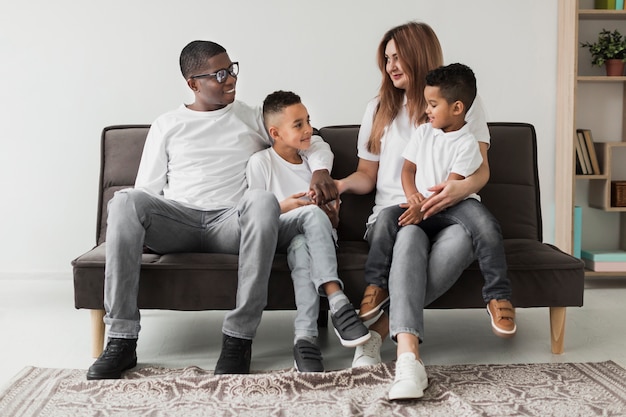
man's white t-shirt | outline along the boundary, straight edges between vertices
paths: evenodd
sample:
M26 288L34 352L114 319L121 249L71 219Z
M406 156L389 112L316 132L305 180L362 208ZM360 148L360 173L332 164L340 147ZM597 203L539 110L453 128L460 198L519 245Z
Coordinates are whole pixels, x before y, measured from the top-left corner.
M397 116L386 128L381 139L381 151L379 155L367 151L367 145L372 129L374 112L378 104L378 97L368 103L359 130L357 149L359 158L379 162L376 188L375 205L367 223L373 223L381 209L406 202L401 182L401 172L404 161L402 154L412 134L417 127L409 120L406 102ZM468 128L477 141L489 144L490 136L486 121L485 112L481 100L478 95L466 116Z

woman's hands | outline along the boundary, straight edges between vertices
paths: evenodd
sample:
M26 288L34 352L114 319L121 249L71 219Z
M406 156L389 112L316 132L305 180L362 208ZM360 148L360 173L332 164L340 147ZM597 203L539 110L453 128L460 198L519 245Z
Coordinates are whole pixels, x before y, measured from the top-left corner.
M449 180L429 188L428 190L433 193L424 203L421 208L424 219L427 218L443 210L456 204L466 198L472 192L467 190L465 180Z

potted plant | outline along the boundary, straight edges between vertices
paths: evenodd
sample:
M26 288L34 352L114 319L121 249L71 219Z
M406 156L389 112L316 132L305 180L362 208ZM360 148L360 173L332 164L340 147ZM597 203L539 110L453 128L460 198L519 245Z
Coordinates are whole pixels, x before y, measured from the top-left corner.
M598 37L598 41L593 43L589 42L581 43L581 47L588 48L591 54L592 59L591 63L595 66L601 66L606 65L607 75L612 76L622 76L626 59L626 39L617 29L612 32L603 28Z

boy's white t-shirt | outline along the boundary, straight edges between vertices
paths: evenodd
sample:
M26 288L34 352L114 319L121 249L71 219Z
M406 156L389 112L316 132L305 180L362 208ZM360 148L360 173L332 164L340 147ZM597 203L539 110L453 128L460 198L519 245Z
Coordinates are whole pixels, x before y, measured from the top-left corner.
M406 107L406 102L397 116L386 128L381 139L381 151L378 155L367 151L367 145L372 129L374 113L378 104L378 97L368 103L359 130L357 149L359 158L379 162L376 189L375 204L373 211L368 220L368 224L374 222L381 209L406 202L401 182L401 172L404 161L402 154L413 132L417 127L410 121ZM487 125L485 111L481 100L478 95L465 117L470 131L478 142L490 143L490 135Z
M287 161L277 154L273 148L269 148L256 153L250 157L246 171L248 186L251 189L262 189L274 193L279 203L292 195L304 192L308 192L313 172L309 165L308 159L306 155L300 154L302 158L302 164L294 164ZM333 227L332 232L333 238L336 244L338 240L337 231Z
M269 191L275 194L279 202L295 194L303 192L308 192L312 175L306 156L302 156L302 164L294 164L287 161L277 154L273 148L269 148L258 152L251 156L248 162L246 173L249 189L261 189Z
M447 133L435 128L429 122L421 125L414 132L402 155L406 159L412 162L416 165L415 183L418 191L426 198L433 194L427 188L445 181L451 172L467 177L476 171L483 162L478 143L470 132L467 124L457 131ZM480 197L474 193L467 196L480 201Z

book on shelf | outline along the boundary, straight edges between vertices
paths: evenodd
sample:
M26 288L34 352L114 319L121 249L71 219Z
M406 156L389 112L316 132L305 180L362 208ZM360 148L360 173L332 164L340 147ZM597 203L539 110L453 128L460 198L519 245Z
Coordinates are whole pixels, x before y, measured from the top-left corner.
M583 132L577 129L577 139L579 144L581 155L581 165L583 169L583 174L593 174L593 172L586 145Z
M601 171L598 160L594 144L592 133L590 129L578 129L577 132L581 131L583 135L584 141L589 158L592 169L593 174L600 175Z
M578 133L577 133L574 139L574 141L576 152L576 173L584 175L589 174L584 159Z
M582 258L602 262L626 262L626 250L582 250L581 253Z
M574 209L573 235L573 256L577 258L581 258L582 253L581 249L582 233L582 206L575 206Z
M595 0L594 3L594 8L597 9L615 9L616 7L616 0Z
M626 274L626 261L622 262L598 261L591 260L583 257L583 260L587 269L598 272L620 272L624 271Z
M615 10L620 10L624 9L624 0L616 0Z

